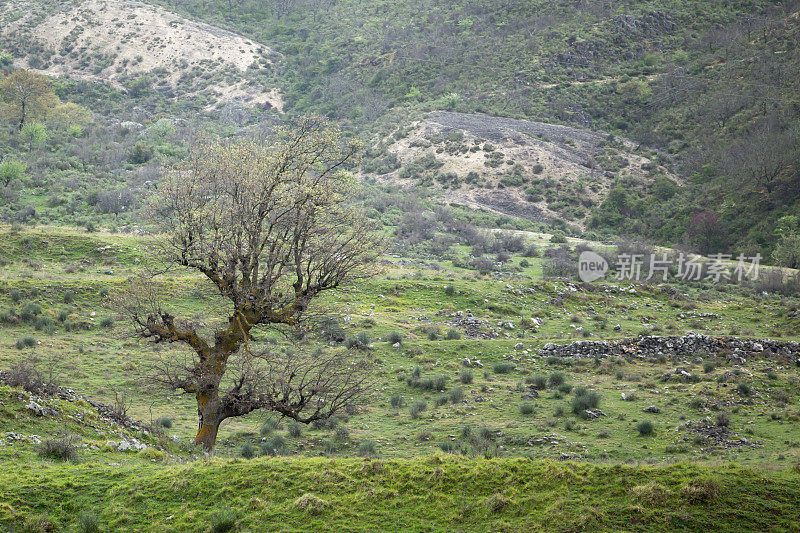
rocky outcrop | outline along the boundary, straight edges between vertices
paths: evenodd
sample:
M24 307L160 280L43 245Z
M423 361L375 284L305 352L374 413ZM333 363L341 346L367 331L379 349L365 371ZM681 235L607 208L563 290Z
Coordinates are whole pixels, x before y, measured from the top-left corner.
M717 357L721 356L733 362L742 363L755 357L781 357L796 364L800 361L800 343L793 341L781 341L766 339L748 339L736 337L715 337L689 332L683 336L651 336L610 341L577 341L563 345L548 343L538 352L542 356L551 356L585 358L601 358L611 356L629 356L644 358L678 355L699 357L704 354Z

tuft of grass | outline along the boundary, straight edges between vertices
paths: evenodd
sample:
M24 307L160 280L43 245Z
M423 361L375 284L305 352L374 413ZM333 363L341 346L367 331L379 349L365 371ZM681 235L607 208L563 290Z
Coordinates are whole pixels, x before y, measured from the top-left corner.
M78 516L77 530L81 533L100 533L101 530L99 521L96 515L89 511L82 511Z
M469 384L473 383L473 374L471 370L465 369L461 371L459 375L459 379L462 384Z
M364 457L373 457L377 456L377 445L375 441L368 439L360 443L358 447L358 455Z
M506 362L496 363L493 367L493 371L498 374L507 374L515 370L516 366L514 364Z
M212 515L209 521L210 529L212 533L225 533L235 530L238 520L237 514L231 509L227 507L223 507Z
M249 443L245 443L240 449L239 455L243 458L248 459L252 459L256 454L256 447Z
M534 413L535 411L534 406L528 403L523 403L525 404L520 405L520 413L523 415L530 415Z
M643 420L637 424L636 428L639 434L643 436L651 435L654 431L654 427L651 421L647 420Z
M448 340L457 340L461 339L461 333L455 328L450 328L446 333L445 338Z
M464 396L464 391L461 387L456 387L449 392L449 398L451 403L455 404L462 403Z
M427 409L427 404L424 400L420 400L415 402L410 406L409 411L411 418L415 419L419 418L420 414Z
M389 333L386 338L387 343L391 345L398 344L402 344L403 340L401 333L397 331L392 331L394 332Z

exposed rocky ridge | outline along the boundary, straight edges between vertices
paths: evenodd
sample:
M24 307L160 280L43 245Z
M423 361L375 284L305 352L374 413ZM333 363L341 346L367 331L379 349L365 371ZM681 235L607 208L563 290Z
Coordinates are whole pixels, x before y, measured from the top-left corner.
M651 182L658 176L666 176L678 184L682 181L661 161L639 152L635 143L599 132L555 124L485 115L435 111L423 120L410 125L406 135L386 140L391 165L379 165L375 172L381 178L403 187L415 183L428 187L442 187L444 200L512 216L538 220L561 219L583 227L593 208L604 200L619 175L627 175L644 185ZM551 187L558 189L557 195L545 190Z

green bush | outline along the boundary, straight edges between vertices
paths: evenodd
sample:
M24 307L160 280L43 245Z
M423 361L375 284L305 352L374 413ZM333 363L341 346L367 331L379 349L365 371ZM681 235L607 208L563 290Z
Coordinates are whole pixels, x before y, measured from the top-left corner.
M401 333L397 331L393 331L387 335L386 341L390 344L392 345L397 344L402 344L402 337Z
M548 380L550 387L557 387L565 383L565 375L561 372L554 372L549 376Z
M533 414L535 410L533 405L526 403L525 403L520 406L520 413L524 415L529 415Z
M427 409L427 404L424 400L420 400L415 402L410 406L409 411L411 418L415 419L419 418L420 414Z
M288 434L290 437L297 438L302 435L302 425L297 422L293 422L288 425Z
M236 527L238 517L234 511L226 507L224 507L211 516L210 523L209 522L211 533L227 533L234 530Z
M358 454L363 457L373 457L377 455L377 447L376 443L372 440L365 440L360 443L358 447Z
M32 337L24 337L16 341L15 346L19 351L27 347L30 348L36 346L36 340Z
M506 374L512 372L516 367L514 364L506 362L496 363L493 367L493 371L498 374Z
M473 374L471 370L465 369L461 371L459 375L459 379L462 384L471 384L473 381Z
M171 418L164 416L160 417L156 420L156 425L164 428L168 429L172 428L173 424L173 422Z
M464 397L464 389L458 387L451 390L449 394L450 401L454 404L461 403Z
M450 328L447 332L445 338L448 340L457 340L461 339L461 333L455 328Z
M580 387L575 390L575 395L572 401L572 412L579 416L586 416L586 411L590 409L594 409L598 407L600 402L600 395L594 391L589 391L582 387Z
M81 533L100 533L101 530L98 518L94 514L89 511L82 511L78 517L78 531Z
M245 443L241 448L239 453L242 458L248 459L252 459L256 454L256 447L249 443Z
M636 427L639 434L644 436L646 435L650 435L654 432L654 427L652 423L648 420L644 420L639 422Z
M66 439L47 439L38 448L37 453L40 457L60 461L73 461L77 460L78 454L78 448Z

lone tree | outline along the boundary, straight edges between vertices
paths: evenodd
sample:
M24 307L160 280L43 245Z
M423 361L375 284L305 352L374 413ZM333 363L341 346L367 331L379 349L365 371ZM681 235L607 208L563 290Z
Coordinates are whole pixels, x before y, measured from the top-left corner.
M175 317L160 303L157 276L151 273L130 281L129 289L119 302L131 317L139 335L155 342L182 343L190 348L186 362L167 355L155 364L159 383L196 396L200 424L194 443L212 450L221 421L263 408L304 423L332 416L365 390L366 363L345 350L280 349L258 341L257 334L271 328L291 331L302 322L310 324L310 307L318 295L353 279L368 276L374 261L382 250L382 237L352 203L353 178L343 171L343 164L355 154L355 147L344 144L338 131L320 118L303 118L272 136L268 144L244 139L196 146L183 165L165 172L156 192L149 198L150 215L159 228L164 247L158 251L167 265L198 272L212 284L225 305L227 320L204 334L202 325Z
M27 120L34 120L44 117L48 111L58 104L58 98L55 94L50 79L45 76L25 70L17 70L8 76L0 82L0 97L3 103L2 110L4 117L16 124L17 129L21 131Z

